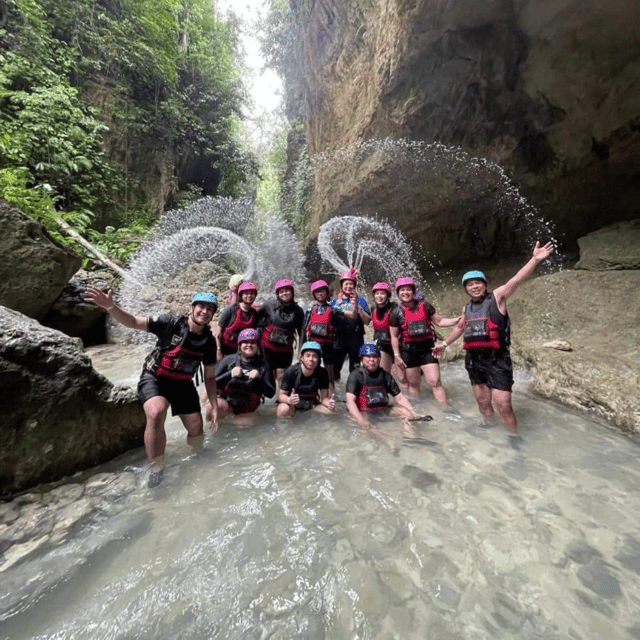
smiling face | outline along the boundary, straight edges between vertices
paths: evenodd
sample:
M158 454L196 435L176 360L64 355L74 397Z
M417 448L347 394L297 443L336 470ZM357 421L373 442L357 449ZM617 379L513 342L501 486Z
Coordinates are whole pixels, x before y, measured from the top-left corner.
M379 369L381 360L380 356L372 355L366 355L362 357L362 364L367 371L373 373Z
M247 359L253 358L256 354L258 349L258 345L257 341L245 341L240 343L239 347L241 356Z
M415 300L415 288L410 285L404 285L398 288L398 296L401 302L405 304L410 303Z
M252 290L248 290L240 292L240 301L246 305L251 306L255 300L256 296L256 291Z
M487 291L487 285L485 281L479 278L471 278L465 282L464 286L465 290L472 300L476 301L482 299L485 295Z
M320 360L320 356L318 352L310 349L303 352L300 357L300 361L305 369L312 371L316 369L318 365Z
M376 303L380 306L384 306L388 302L390 295L390 293L384 290L376 290L374 293L374 298Z
M326 287L322 287L318 289L317 289L313 292L313 296L317 302L322 303L323 303L327 300L329 293L328 289Z
M341 282L341 289L342 293L348 296L352 295L356 288L356 283L352 280L346 279Z
M293 299L294 293L292 287L282 287L277 290L276 294L279 300L285 304L290 303Z
M197 303L192 306L192 313L191 313L193 320L197 325L202 326L208 324L212 320L214 313L214 309L210 306L206 304L202 303Z

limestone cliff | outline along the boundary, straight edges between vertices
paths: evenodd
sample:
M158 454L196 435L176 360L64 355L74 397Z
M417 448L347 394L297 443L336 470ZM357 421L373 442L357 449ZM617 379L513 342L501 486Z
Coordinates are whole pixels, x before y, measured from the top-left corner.
M591 0L385 0L291 0L292 7L301 16L297 48L299 103L288 108L304 120L310 157L323 153L330 159L337 150L375 138L402 138L455 145L500 165L535 206L556 225L557 237L572 250L577 238L609 222L637 217L640 195L640 13L634 0L605 3ZM447 185L448 195L443 196L441 184L432 192L427 171L397 189L397 173L387 163L367 160L344 168L329 160L316 172L310 236L332 215L375 212L388 217L427 249L438 247L443 260L452 262L461 257L454 250L478 236L486 245L479 253L489 258L496 251L493 237L469 222L487 195L459 193L455 178ZM487 226L501 225L507 213ZM491 216L490 208L484 207L482 217Z

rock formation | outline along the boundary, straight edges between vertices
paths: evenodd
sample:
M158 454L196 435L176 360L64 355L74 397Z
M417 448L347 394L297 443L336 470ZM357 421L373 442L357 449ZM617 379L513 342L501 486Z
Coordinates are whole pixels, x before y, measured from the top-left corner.
M80 340L71 338L55 330L43 327L33 320L15 311L0 306L0 494L9 494L41 482L51 481L107 460L133 447L141 446L144 428L144 414L133 390L114 385L93 369L89 358L82 353Z
M454 145L502 166L542 215L556 223L557 235L565 246L574 250L576 239L606 223L637 217L640 187L640 58L637 3L631 0L614 3L528 0L457 0L435 3L424 0L381 0L372 4L356 0L297 0L291 3L299 18L296 68L288 83L297 86L298 103L288 108L304 121L310 157L326 154L328 168L316 172L310 236L314 237L320 224L330 216L378 212L448 263L457 261L454 247L466 248L478 241L478 256L490 257L497 253L496 229L507 219L487 211L486 194L468 195L455 182L443 192L437 176L421 175L398 190L396 173L375 159L353 164L349 171L333 171L331 158L340 149L376 138L401 138Z
M0 264L0 304L16 310L38 320L42 319L73 273L80 267L81 259L74 252L60 244L51 237L40 223L30 218L8 203L0 200L0 227L2 231L0 238L0 253L2 257Z

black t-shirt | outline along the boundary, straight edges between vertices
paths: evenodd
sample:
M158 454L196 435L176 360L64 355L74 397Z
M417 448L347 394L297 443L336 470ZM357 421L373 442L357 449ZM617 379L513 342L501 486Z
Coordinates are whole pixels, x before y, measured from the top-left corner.
M297 331L301 333L304 320L304 312L300 306L295 303L287 305L283 305L278 299L266 301L259 310L258 313L260 327L264 327L271 324L290 332Z
M319 390L327 390L329 387L329 379L328 374L325 368L321 366L317 367L311 376L305 376L302 371L302 367L300 363L296 363L288 368L285 372L281 384L282 391L291 391L293 388L299 395L310 395L317 394Z
M234 303L236 304L231 305L224 309L218 320L218 326L223 329L230 325L234 322L239 307L239 303ZM241 314L242 319L247 320L255 313L255 310L251 309L248 312L242 311Z
M148 318L148 331L158 337L158 342L157 347L168 348L177 344L180 342L180 332L178 329L178 323L187 321L186 315L181 318L168 313ZM200 351L204 351L202 362L205 366L217 364L217 351L216 340L208 326L206 326L202 333L194 333L189 331L184 347L187 350Z
M383 385L389 394L394 397L398 395L401 391L393 376L387 372L381 367L374 373L369 373L362 365L350 373L346 385L346 392L351 393L358 397L363 386L379 385Z
M275 380L270 365L262 356L258 355L247 361L238 354L230 354L222 359L216 369L216 382L220 388L228 385L233 390L248 393L257 393L272 398L275 394ZM242 376L233 377L231 372L238 365L242 371ZM249 373L254 370L258 370L258 375L254 378L248 378Z

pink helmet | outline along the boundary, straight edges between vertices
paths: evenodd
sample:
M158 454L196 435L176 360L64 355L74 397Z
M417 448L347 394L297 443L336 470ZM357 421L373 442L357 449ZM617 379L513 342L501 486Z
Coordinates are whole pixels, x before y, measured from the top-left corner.
M311 293L315 292L317 290L322 288L326 288L329 289L329 286L327 282L323 280L318 280L311 283L310 288Z
M278 290L282 288L289 287L293 290L294 286L292 281L288 279L281 279L276 282L274 287L276 294Z
M410 277L402 277L396 280L395 287L395 288L397 292L399 288L403 286L411 286L414 288L414 292L416 288L414 280L413 278L409 276Z
M340 283L341 283L345 280L351 280L357 283L357 272L355 268L351 267L347 272L343 273L340 277Z
M249 329L245 329L240 332L238 336L238 344L248 341L257 341L258 337L258 330L250 328Z
M257 285L252 282L243 282L243 283L239 285L237 292L239 294L243 292L244 291L253 291L257 293Z
M375 294L375 291L380 290L387 291L390 295L391 291L391 287L389 283L385 282L379 282L375 284L374 284L372 288L372 290Z

